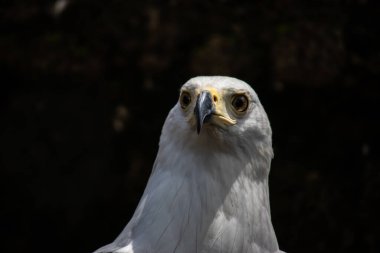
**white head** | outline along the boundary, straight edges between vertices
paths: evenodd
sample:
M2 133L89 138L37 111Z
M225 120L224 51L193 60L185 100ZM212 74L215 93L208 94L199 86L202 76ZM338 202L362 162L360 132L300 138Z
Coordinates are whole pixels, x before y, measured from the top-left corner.
M206 153L209 150L225 152L231 154L246 154L248 157L255 156L255 159L262 158L266 160L267 170L264 174L268 175L269 169L270 161L273 156L271 138L271 129L269 121L256 93L248 84L235 78L220 76L199 76L191 79L184 84L180 90L179 101L171 111L164 126L161 141L166 140L165 136L179 136L178 140L170 140L181 142L181 146L198 147L190 150L199 150ZM200 148L206 146L208 150Z

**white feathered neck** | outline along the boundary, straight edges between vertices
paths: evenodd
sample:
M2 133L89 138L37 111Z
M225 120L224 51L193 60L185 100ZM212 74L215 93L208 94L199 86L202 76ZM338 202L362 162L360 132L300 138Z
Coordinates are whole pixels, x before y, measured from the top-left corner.
M188 253L201 252L231 252L238 253L242 252L261 253L278 251L278 245L271 221L269 203L268 176L272 152L270 136L254 136L257 142L247 139L228 139L218 142L205 130L199 136L178 120L178 105L172 109L164 125L160 141L159 151L148 184L132 219L120 235L113 243L104 247L96 252L132 252L136 253L145 252L167 253L174 252Z

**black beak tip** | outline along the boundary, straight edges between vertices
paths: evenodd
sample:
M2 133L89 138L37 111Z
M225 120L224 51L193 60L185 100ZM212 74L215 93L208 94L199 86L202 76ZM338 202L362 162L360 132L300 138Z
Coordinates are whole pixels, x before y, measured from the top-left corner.
M197 126L197 134L199 135L202 127L201 124L198 123Z

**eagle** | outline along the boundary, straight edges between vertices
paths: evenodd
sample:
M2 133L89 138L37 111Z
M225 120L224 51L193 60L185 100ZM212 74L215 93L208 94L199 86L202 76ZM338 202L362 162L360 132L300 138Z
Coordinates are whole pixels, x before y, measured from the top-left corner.
M267 115L254 90L245 82L235 78L224 76L199 76L189 80L181 87L178 101L168 114L161 133L158 153L148 183L132 218L117 238L111 243L95 251L94 253L222 253L280 253L279 247L271 219L268 182L271 162L273 156L271 127Z

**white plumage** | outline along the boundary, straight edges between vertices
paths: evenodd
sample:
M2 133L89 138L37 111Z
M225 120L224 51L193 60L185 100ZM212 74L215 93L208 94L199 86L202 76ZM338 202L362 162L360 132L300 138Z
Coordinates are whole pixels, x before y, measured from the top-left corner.
M195 253L223 252L234 253L259 253L280 252L271 221L268 185L268 176L273 155L270 124L266 114L254 90L245 82L229 77L212 76L193 78L183 85L179 101L170 112L164 124L160 140L159 149L148 184L133 217L115 241L97 250L96 252L151 253Z

